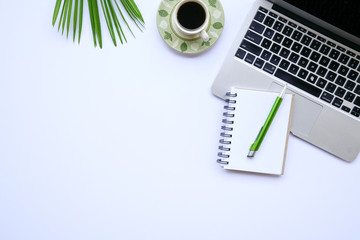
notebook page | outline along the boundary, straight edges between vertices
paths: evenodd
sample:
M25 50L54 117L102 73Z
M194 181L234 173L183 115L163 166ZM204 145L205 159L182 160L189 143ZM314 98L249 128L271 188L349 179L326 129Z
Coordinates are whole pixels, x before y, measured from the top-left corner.
M287 144L290 127L291 114L293 97L293 94L285 94L284 98L270 127L259 149L253 158L247 158L250 146L254 142L270 111L279 93L232 88L232 93L237 93L236 104L231 104L236 107L232 126L234 131L228 132L232 134L231 141L231 150L229 154L228 164L223 167L227 169L263 173L270 174L283 174L285 161Z

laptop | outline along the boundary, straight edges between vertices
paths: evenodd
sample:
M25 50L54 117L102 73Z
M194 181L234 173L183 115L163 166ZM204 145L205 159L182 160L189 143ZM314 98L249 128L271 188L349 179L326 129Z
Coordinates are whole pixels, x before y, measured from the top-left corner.
M243 88L280 91L287 82L289 92L295 94L291 130L292 134L348 162L355 160L360 150L360 0L256 0L228 53L212 86L212 92L217 96L224 99L232 86Z

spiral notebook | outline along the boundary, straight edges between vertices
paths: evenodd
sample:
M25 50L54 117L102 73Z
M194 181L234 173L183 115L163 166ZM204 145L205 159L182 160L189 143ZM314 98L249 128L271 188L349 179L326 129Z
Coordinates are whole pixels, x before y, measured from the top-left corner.
M278 175L282 175L284 171L288 139L290 128L293 102L294 94L285 94L283 100L261 145L255 156L252 158L247 157L251 145L255 140L269 113L274 103L275 99L279 96L278 92L259 91L246 89L233 88L227 95L224 116L219 149L220 149L218 162L222 165L224 169Z

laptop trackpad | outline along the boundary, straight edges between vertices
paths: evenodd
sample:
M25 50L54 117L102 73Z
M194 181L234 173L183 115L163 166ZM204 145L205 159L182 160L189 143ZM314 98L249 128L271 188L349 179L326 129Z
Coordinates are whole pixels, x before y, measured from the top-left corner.
M287 92L295 94L293 109L293 113L291 125L291 132L296 135L305 137L309 135L320 114L322 110L322 106L295 93L288 89ZM278 84L273 82L270 87L270 90L280 91L283 87Z

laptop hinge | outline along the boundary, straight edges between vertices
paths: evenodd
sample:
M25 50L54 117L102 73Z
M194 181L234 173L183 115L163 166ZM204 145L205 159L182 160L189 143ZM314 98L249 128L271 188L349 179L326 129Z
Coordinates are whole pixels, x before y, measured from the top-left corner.
M272 9L285 15L291 18L320 33L353 49L359 52L360 52L360 46L330 31L300 16L291 12L288 10L274 3Z

